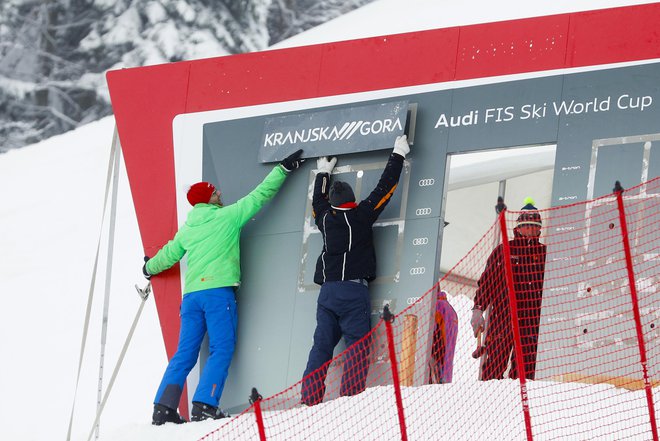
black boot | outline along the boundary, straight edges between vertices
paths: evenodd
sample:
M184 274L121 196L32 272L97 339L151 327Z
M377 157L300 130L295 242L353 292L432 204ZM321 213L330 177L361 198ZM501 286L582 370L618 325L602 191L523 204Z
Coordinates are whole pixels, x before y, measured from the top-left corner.
M152 419L152 425L161 425L165 423L170 422L177 424L182 424L188 422L180 416L176 410L170 408L160 404L154 404L154 409Z
M219 419L224 418L230 416L224 412L220 409L204 403L200 402L192 402L193 406L191 414L191 421L193 422L200 421L208 419Z

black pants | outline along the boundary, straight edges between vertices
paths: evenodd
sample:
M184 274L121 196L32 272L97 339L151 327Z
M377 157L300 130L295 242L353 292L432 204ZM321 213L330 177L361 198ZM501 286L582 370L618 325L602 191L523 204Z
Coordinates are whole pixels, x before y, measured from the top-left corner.
M368 370L370 342L366 341L355 344L370 331L370 300L368 288L363 284L350 281L327 282L322 285L317 303L316 324L313 346L309 354L307 366L304 373L305 380L302 387L302 402L309 405L320 403L325 393L325 380L329 364L335 347L343 335L348 350L344 359L344 369L341 382L340 396L354 395L363 391L365 387Z

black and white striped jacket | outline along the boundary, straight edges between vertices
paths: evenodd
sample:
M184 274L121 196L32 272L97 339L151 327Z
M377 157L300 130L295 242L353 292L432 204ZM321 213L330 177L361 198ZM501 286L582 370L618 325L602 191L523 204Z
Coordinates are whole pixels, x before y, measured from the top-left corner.
M312 205L316 224L323 236L323 249L317 261L314 282L320 285L328 281L341 281L359 279L373 280L376 276L376 257L373 242L372 226L387 204L396 188L402 170L404 158L400 154L392 153L376 187L368 197L363 200L354 208L339 208L331 206L328 200L329 182L330 177L328 173L319 173L316 177Z

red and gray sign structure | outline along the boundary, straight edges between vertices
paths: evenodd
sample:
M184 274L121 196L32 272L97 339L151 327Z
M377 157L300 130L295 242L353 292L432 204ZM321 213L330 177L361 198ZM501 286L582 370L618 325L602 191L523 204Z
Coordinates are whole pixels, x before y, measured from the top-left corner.
M404 308L412 296L422 294L438 280L443 226L442 202L446 155L458 152L557 143L552 204L560 205L609 193L614 167L627 188L659 173L660 128L660 42L660 4L643 5L450 28L108 72L107 78L145 253L151 256L174 235L186 213L185 187L200 179L218 183L228 204L243 195L261 180L285 151L304 148L308 157L340 154L336 174L353 184L359 199L374 186L395 136L406 130L414 141L398 191L375 228L380 276L370 288L375 311L387 300L395 312ZM241 310L239 346L221 404L227 409L244 407L254 378L264 378L261 394L275 393L300 379L312 335L316 287L311 281L311 270L320 246L311 218L308 195L315 162L309 160L300 171L293 174L275 200L245 228L243 243L243 285L239 293ZM177 350L182 269L178 266L151 280L168 358ZM389 117L368 115L381 107L391 113ZM384 137L369 145L362 134ZM394 122L407 113L407 129ZM389 69L394 64L407 69Z

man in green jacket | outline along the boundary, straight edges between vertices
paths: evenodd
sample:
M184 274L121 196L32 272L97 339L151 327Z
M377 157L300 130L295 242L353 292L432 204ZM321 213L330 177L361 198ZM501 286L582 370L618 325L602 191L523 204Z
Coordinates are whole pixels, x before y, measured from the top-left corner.
M157 425L172 422L179 424L186 421L176 412L184 383L190 371L196 363L203 338L208 331L209 338L209 354L193 398L191 421L222 418L226 416L218 407L236 344L237 315L234 289L240 285L240 233L243 227L279 190L289 173L300 167L302 150L298 150L276 166L254 190L233 204L223 207L220 194L212 184L205 182L196 183L189 189L187 197L193 208L189 213L186 221L173 238L151 259L145 258L143 273L147 279L171 267L187 254L187 269L185 275L185 288L180 310L181 324L178 348L168 365L155 397L152 424Z

